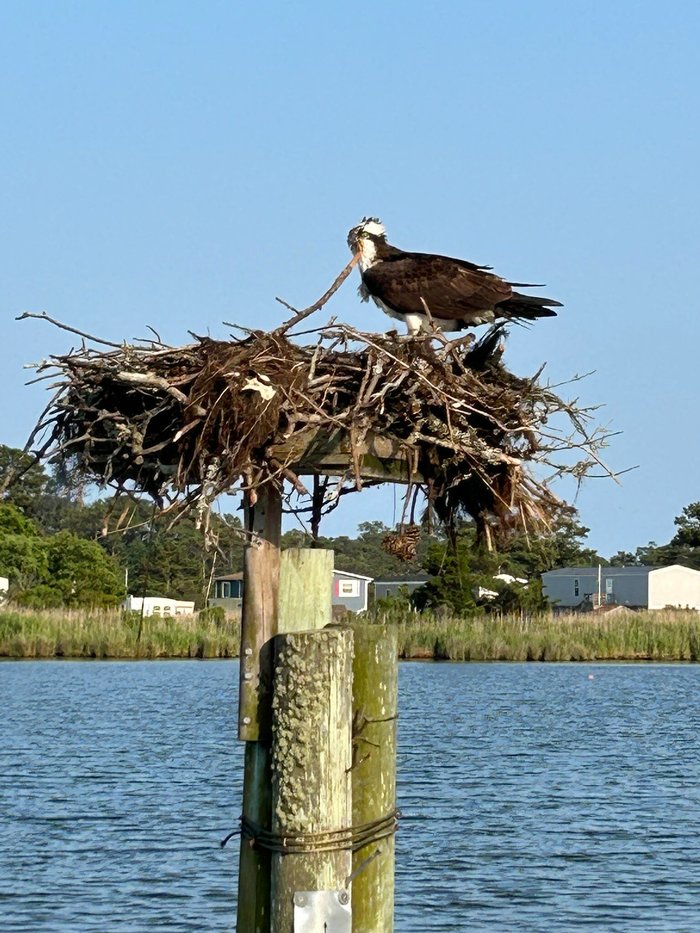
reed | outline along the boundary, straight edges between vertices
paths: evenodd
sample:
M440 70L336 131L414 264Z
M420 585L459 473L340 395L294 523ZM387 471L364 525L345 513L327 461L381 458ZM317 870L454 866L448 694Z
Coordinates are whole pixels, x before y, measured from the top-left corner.
M673 610L618 614L547 614L535 616L513 615L505 616L441 617L404 611L378 613L369 619L375 622L396 622L399 634L399 653L402 658L426 658L465 661L604 661L611 660L700 661L700 613Z
M14 658L197 658L226 658L238 656L240 624L237 619L228 619L221 624L195 616L183 616L172 618L146 617L142 619L135 614L127 614L114 610L49 610L35 611L18 608L0 609L0 656Z
M450 617L414 613L403 608L374 613L365 617L369 623L394 622L398 628L399 657L462 661L700 661L700 613L673 610L610 615L583 614ZM21 658L227 658L239 656L240 621L230 617L222 624L196 616L169 618L127 616L119 611L59 610L36 611L8 608L0 610L0 657Z

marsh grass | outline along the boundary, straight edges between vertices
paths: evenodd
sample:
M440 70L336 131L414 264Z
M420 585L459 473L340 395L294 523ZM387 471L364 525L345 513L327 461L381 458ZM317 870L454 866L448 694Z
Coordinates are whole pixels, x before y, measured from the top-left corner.
M399 609L366 615L368 623L394 622L398 625L400 657L463 661L700 661L700 613L678 611L646 612L606 615L574 615L442 617ZM57 610L37 611L7 608L0 611L0 656L14 658L226 658L238 656L240 622L230 618L221 624L196 616L167 619L152 617L143 619L117 611Z
M609 615L581 614L522 616L435 617L404 612L378 614L371 620L377 622L392 621L398 624L400 657L405 658L428 658L465 661L598 661L611 660L700 661L700 613L669 610Z
M203 658L220 658L237 657L239 649L239 622L233 618L218 626L215 621L192 616L169 618L147 617L142 620L135 614L125 614L120 611L58 610L35 611L15 608L0 609L0 656L14 658Z

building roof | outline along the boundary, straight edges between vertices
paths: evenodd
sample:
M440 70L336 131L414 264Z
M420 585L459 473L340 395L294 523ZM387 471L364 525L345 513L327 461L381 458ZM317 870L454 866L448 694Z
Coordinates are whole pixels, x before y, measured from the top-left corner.
M651 565L615 566L601 565L601 574L609 576L612 575L625 575L630 576L647 574L650 572L661 568L657 566ZM554 569L543 573L542 576L562 576L598 574L598 565L593 566L576 566Z
M367 576L342 570L336 568L334 571L334 575L341 575L364 580L368 581L372 581L374 578Z
M414 583L424 583L431 579L429 574L422 572L415 572L415 573L375 579L375 585L401 584Z
M676 564L655 567L651 568L651 569L657 572L663 571L674 570L682 570L687 571L693 573L700 573L700 571L696 568L681 564Z
M153 595L143 596L131 594L127 594L124 601L132 600L139 601L143 600L150 601L155 601L180 605L195 606L195 600L181 600L174 597L169 597L161 595Z
M677 563L663 566L657 565L610 566L601 565L601 575L606 577L617 576L636 576L647 575L652 572L679 570L689 571L693 573L700 573L700 570L681 564ZM585 576L598 574L598 565L593 566L559 568L541 573L541 577L564 576Z
M235 581L243 579L243 572L235 572L214 577L214 582L220 581L224 582L229 581Z

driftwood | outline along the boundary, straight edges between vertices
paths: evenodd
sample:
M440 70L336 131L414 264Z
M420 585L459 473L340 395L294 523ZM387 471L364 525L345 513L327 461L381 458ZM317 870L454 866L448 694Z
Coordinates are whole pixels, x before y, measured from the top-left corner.
M320 512L332 508L344 492L384 480L407 482L413 528L416 491L421 490L439 518L449 525L460 512L472 517L486 540L514 529L541 531L564 506L548 485L553 476L567 474L579 480L601 465L600 452L607 435L590 425L593 411L564 400L536 377L520 379L502 365L503 329L495 326L478 342L471 334L452 341L438 334L409 338L361 332L336 322L311 332L314 341L300 346L289 334L289 323L270 332L245 331L243 338L224 341L195 336L191 345L173 348L156 339L119 344L87 337L77 349L37 364L40 378L54 378L54 395L29 439L38 456L60 464L99 484L150 496L161 509L179 504L203 508L224 492L246 489L253 493L266 482L287 480L298 494L306 495L305 475L314 474L313 508L317 527ZM411 546L393 541L395 554ZM331 486L319 476L339 477ZM295 323L307 312L295 312Z

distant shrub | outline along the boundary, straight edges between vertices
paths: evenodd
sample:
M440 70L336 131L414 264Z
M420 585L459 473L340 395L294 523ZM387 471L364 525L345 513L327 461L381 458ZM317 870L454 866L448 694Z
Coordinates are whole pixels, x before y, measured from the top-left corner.
M226 612L223 606L210 606L199 611L198 618L203 623L213 625L217 628L222 628L226 621Z
M60 589L49 585L41 583L29 589L16 593L14 599L16 604L29 609L41 609L58 608L62 606L64 602L64 596Z

